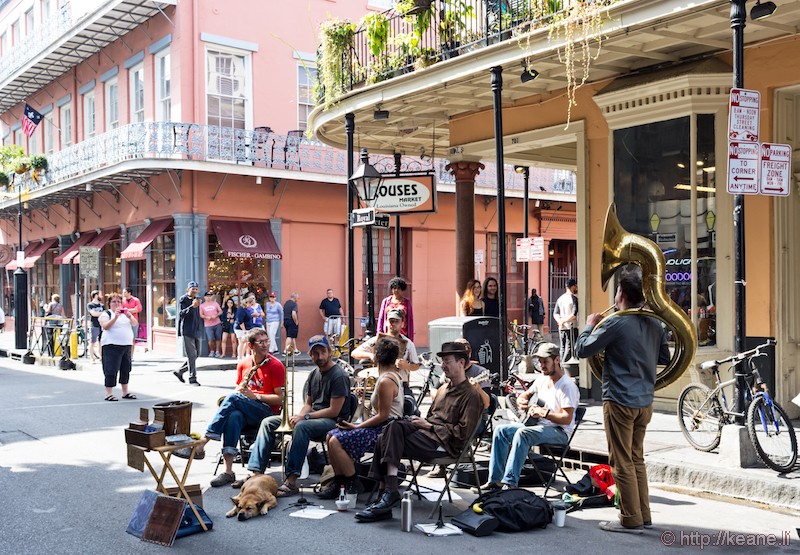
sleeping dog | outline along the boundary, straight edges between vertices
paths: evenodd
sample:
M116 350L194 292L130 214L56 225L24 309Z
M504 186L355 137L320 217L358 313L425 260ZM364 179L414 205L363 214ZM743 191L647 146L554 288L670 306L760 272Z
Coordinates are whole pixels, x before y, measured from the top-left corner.
M243 521L259 515L266 515L269 510L277 506L277 501L276 496L278 488L276 481L271 476L263 475L255 475L246 480L240 491L239 495L230 498L235 507L225 514L230 518L238 515L238 520Z

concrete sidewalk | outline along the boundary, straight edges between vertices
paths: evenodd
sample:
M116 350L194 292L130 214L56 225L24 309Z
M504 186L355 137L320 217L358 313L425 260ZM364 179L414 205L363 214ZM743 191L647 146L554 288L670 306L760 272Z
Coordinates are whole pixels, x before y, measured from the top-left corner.
M783 476L763 466L744 468L725 462L731 458L718 452L730 446L732 435L725 434L720 448L710 453L700 452L691 447L680 430L676 413L656 412L653 417L645 441L646 462L650 481L670 487L676 487L795 509L800 507L800 468ZM580 477L590 465L607 462L607 452L601 404L588 400L585 419L573 441L570 465L574 470L572 475ZM138 369L157 372L170 372L182 365L183 359L166 353L147 352L138 347L134 359L134 366ZM236 360L199 357L198 362L198 376L202 385L205 372L232 370L236 368ZM305 352L295 359L300 388L313 364ZM0 334L0 356L20 353L12 348L14 343L13 333ZM78 371L99 371L100 366L79 358L76 362ZM411 382L422 381L424 376L414 376ZM303 401L295 399L296 407Z

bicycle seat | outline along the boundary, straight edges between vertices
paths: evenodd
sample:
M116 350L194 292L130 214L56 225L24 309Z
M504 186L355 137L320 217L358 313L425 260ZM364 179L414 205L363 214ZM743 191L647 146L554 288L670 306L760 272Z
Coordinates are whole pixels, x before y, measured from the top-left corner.
M701 369L706 370L710 370L718 366L718 363L714 360L709 360L711 361L706 361L702 363L701 364Z

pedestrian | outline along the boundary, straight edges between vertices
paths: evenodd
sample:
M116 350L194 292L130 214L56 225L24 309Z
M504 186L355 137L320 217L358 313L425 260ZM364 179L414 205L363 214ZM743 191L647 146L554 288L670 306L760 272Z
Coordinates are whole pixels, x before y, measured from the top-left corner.
M499 285L497 280L493 277L487 277L484 281L482 289L483 295L482 300L484 307L484 315L487 316L499 317L499 300L498 295Z
M377 324L377 330L379 334L385 332L388 326L387 317L389 310L396 308L402 309L405 315L405 319L401 333L413 341L414 337L414 320L411 301L405 294L408 288L407 282L401 277L398 276L391 279L389 285L390 295L383 299L380 307Z
M199 310L200 315L203 320L205 335L208 342L209 357L220 358L221 356L222 324L220 317L222 314L222 310L214 295L213 291L206 291L204 297L204 302L200 305Z
M225 308L221 317L222 327L222 338L221 353L223 358L227 356L225 353L228 342L230 339L232 346L231 356L238 354L238 341L236 336L234 327L237 308L236 304L233 299L229 297L225 302Z
M131 288L124 288L122 295L123 298L122 303L123 308L127 309L129 314L133 317L130 319L133 335L131 356L132 358L134 352L139 333L139 320L143 307L140 299L133 295Z
M270 354L274 354L278 353L278 349L277 336L279 328L284 319L284 313L283 306L277 300L277 293L273 291L269 294L265 309L265 316L267 333L269 340L269 350Z
M118 377L123 399L136 399L136 396L129 393L128 386L131 367L132 332L131 322L133 317L128 309L122 308L122 296L117 293L111 293L108 298L108 310L103 311L98 318L100 324L104 332L101 337L102 363L106 396L104 401L119 401L117 397L113 395L113 389L116 385Z
M44 310L44 316L49 319L45 320L44 328L47 351L51 356L55 356L55 347L54 343L55 339L55 329L61 327L61 322L60 318L63 318L64 314L63 306L60 300L60 294L52 294L50 302L45 305Z
M587 317L586 325L575 344L578 357L586 358L605 351L602 376L603 412L609 457L618 497L619 521L600 521L600 528L606 531L642 534L643 528L652 526L646 468L644 460L643 444L647 426L652 418L657 364L667 364L670 359L666 331L658 320L647 315L610 316L603 320L602 314L594 313ZM644 302L641 273L637 266L629 266L619 271L615 299L616 308L622 310L640 307Z
M91 293L91 301L87 306L87 311L90 317L90 331L89 354L91 362L94 363L100 360L99 353L102 349L96 351L102 332L102 328L99 321L99 317L103 311L103 292L94 289Z
M566 283L566 288L564 293L558 299L554 308L553 317L558 325L560 340L560 358L563 364L569 364L574 355L574 351L575 339L577 335L577 314L578 310L576 294L578 290L577 281L573 278L569 278Z
M462 295L459 306L459 316L484 316L484 305L481 299L482 286L480 281L476 279L470 279Z
M248 306L248 310L251 314L252 324L253 328L260 328L264 329L264 311L261 307L260 303L254 292L250 292L247 297L253 300Z
M527 310L533 327L538 330L540 334L543 333L543 328L545 312L543 299L537 295L537 291L535 288L531 290L531 295L527 300Z
M237 308L234 325L235 336L238 342L237 358L241 359L245 356L248 346L245 336L249 330L253 328L251 314L247 307L255 300L248 297L244 297L241 305Z
M196 281L189 281L186 292L179 300L178 323L178 335L183 338L183 344L187 359L180 368L173 373L180 382L185 383L183 374L189 371L189 384L200 387L196 373L196 362L200 349L200 343L203 332L203 326L199 311L201 301L197 296L199 286Z
M299 294L294 292L286 302L283 307L284 313L284 326L286 330L287 337L284 352L287 356L291 354L297 355L301 353L297 348L296 341L299 329L299 321L298 314L299 308L297 302L299 298Z
M324 318L324 332L326 336L336 335L337 341L341 338L342 330L342 306L338 298L334 296L333 289L327 289L325 298L323 298L319 306L320 315Z

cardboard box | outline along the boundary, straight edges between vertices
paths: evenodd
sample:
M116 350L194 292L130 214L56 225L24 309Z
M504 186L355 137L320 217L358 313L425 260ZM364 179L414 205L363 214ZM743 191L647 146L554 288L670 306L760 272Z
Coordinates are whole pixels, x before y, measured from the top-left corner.
M134 445L149 449L165 445L165 433L163 430L149 433L147 432L126 428L125 431L125 435L126 443L130 445Z
M199 484L195 484L193 485L188 485L184 486L192 502L198 506L203 508L203 496L201 488ZM177 497L180 491L178 487L170 487L166 489L169 496Z

